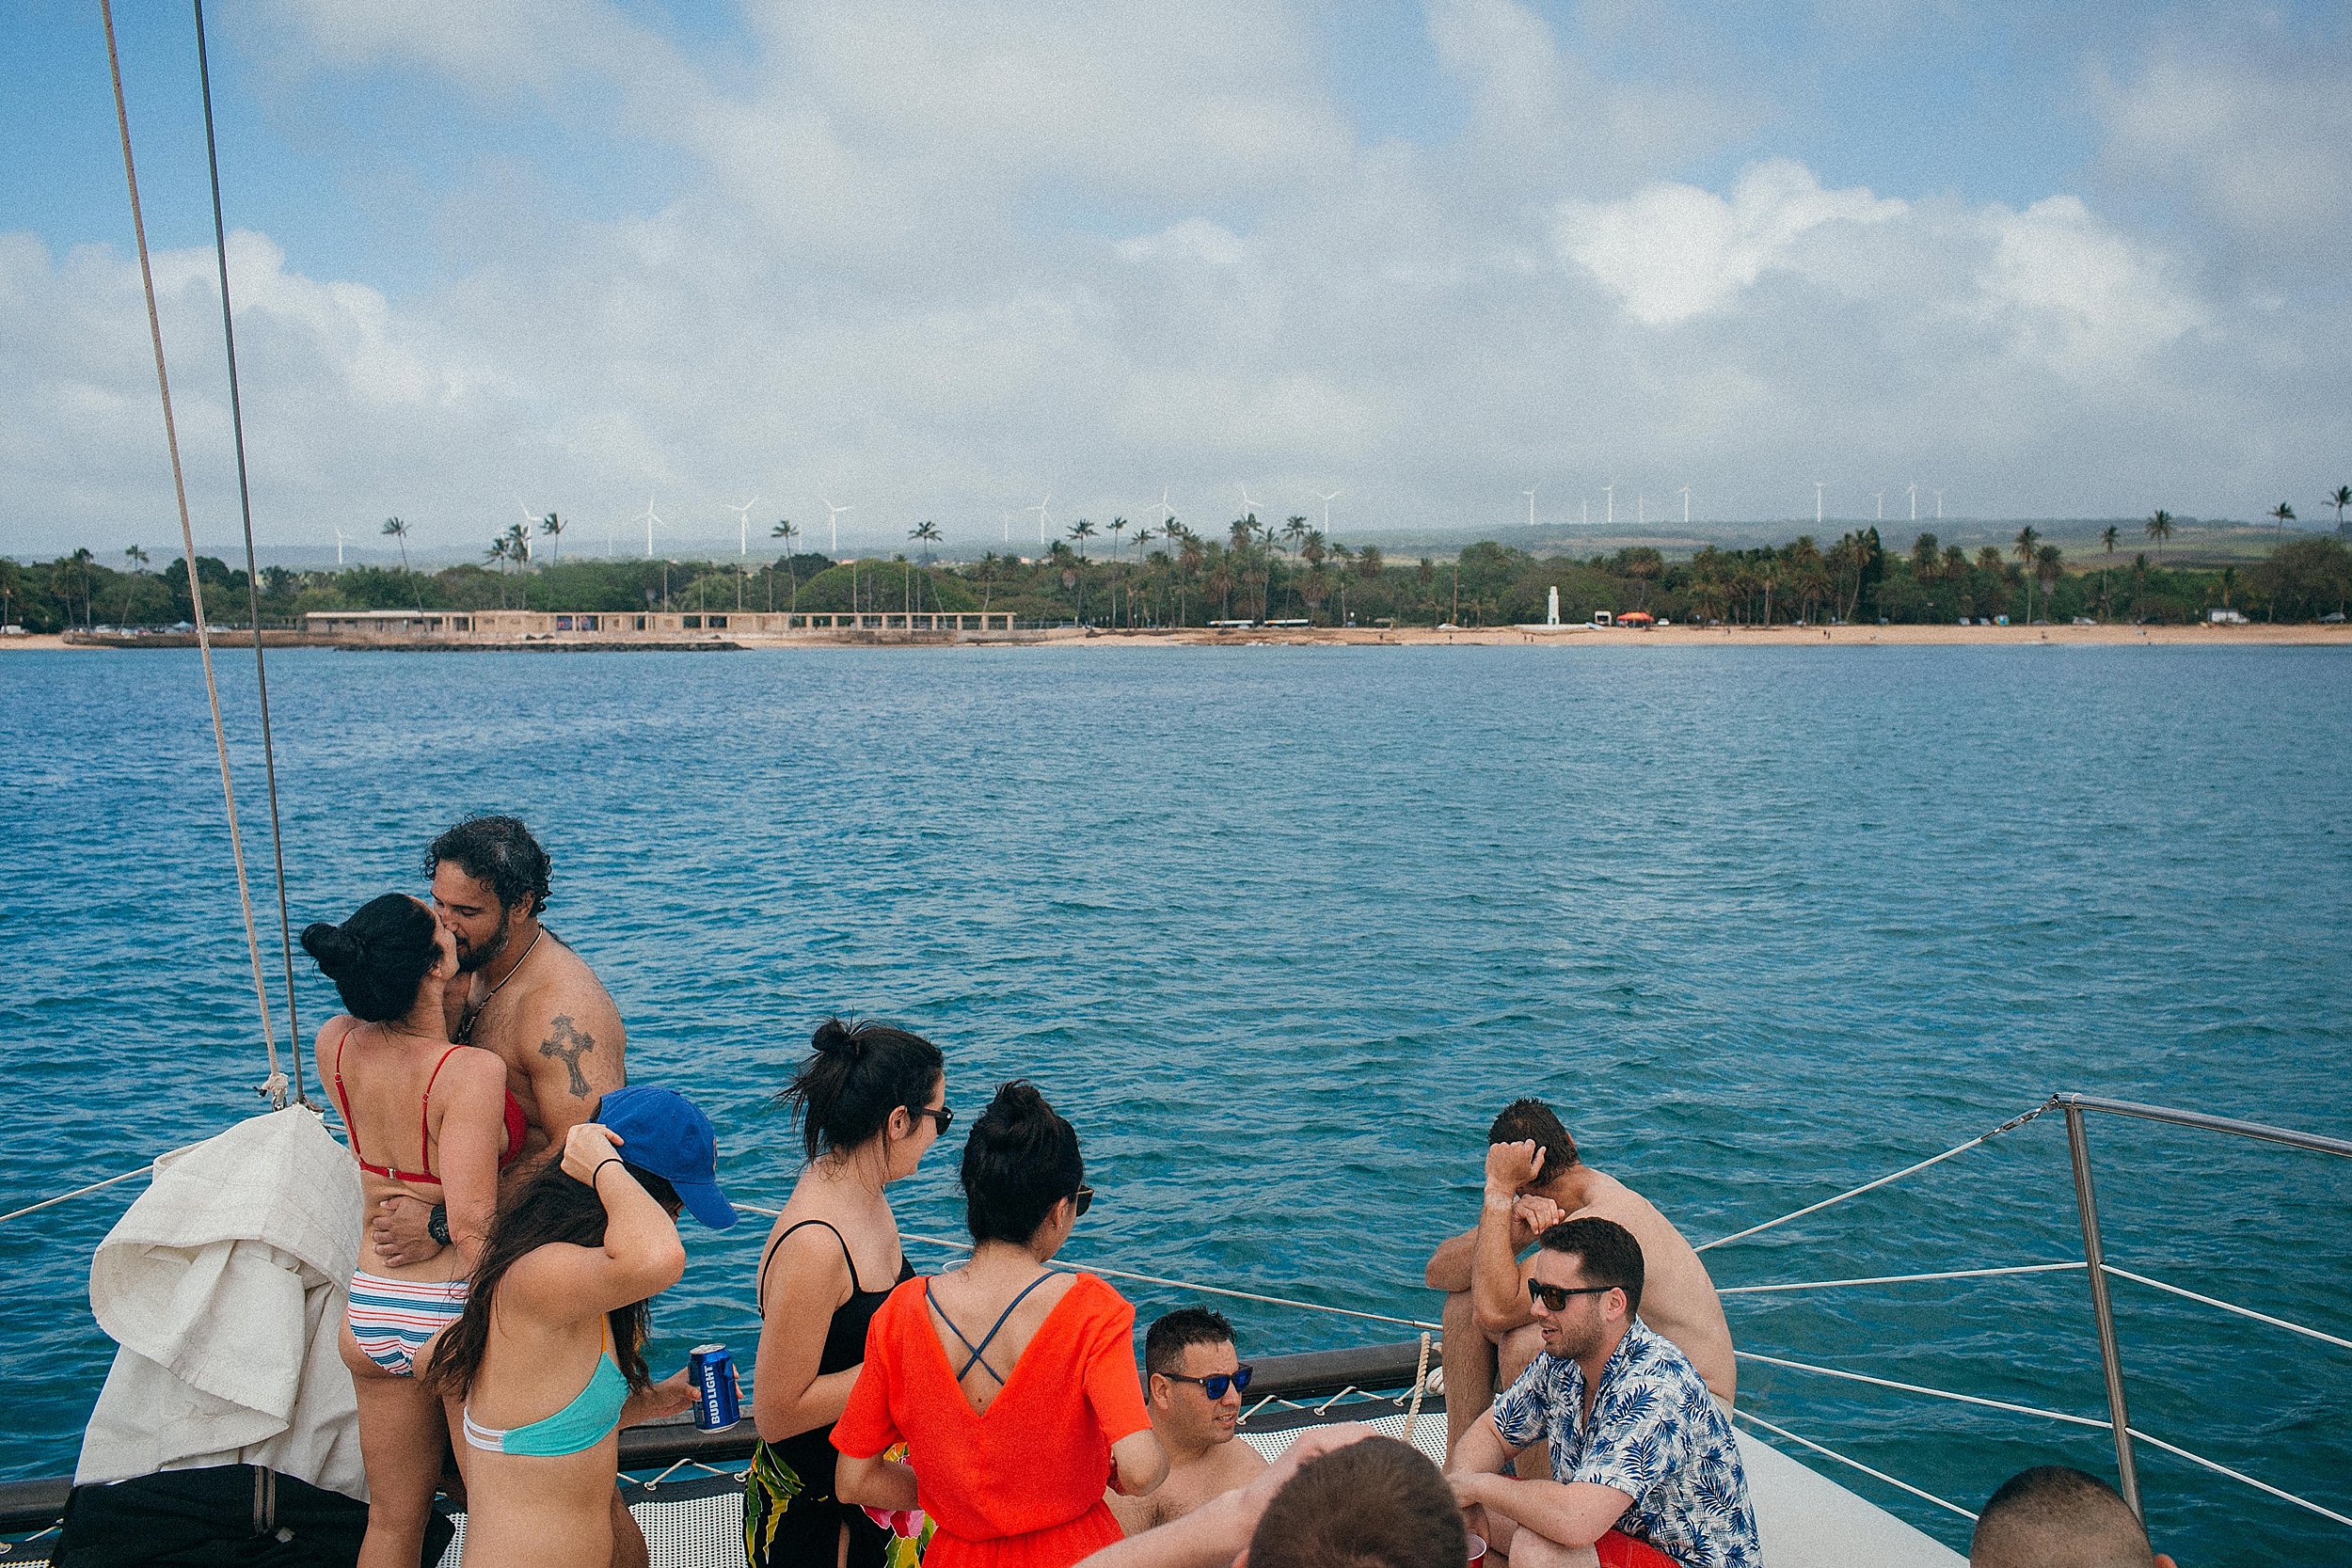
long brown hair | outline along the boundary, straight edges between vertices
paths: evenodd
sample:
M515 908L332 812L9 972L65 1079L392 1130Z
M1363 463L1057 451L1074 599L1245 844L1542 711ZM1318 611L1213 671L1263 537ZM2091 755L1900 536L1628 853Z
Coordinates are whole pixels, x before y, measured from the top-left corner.
M465 1397L480 1371L487 1348L491 1314L498 1284L516 1261L543 1245L560 1243L602 1247L608 1216L596 1194L552 1163L527 1182L495 1215L471 1279L467 1302L459 1319L441 1334L424 1379L424 1386L441 1397ZM612 1309L608 1315L615 1348L613 1360L632 1391L644 1391L651 1383L644 1354L649 1316L645 1301ZM625 1164L625 1170L660 1200L675 1196L662 1178Z

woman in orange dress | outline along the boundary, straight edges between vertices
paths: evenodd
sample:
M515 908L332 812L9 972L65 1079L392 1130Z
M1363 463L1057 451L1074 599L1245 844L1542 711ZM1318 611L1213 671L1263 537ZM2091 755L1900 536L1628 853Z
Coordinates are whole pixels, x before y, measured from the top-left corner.
M975 1250L964 1266L899 1285L873 1316L861 1373L831 1437L839 1453L835 1494L845 1501L891 1511L921 1508L936 1526L925 1568L1066 1568L1122 1535L1103 1497L1105 1483L1131 1496L1157 1487L1168 1467L1140 1393L1132 1346L1134 1308L1098 1277L1047 1267L1090 1203L1075 1132L1029 1084L1005 1084L971 1131L961 1167ZM882 1457L900 1441L911 1448L906 1463Z

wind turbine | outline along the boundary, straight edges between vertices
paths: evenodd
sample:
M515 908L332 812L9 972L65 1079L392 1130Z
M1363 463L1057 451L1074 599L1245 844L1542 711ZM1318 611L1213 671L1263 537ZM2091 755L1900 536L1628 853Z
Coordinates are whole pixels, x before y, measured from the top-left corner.
M739 556L748 556L747 539L747 526L748 511L757 503L759 498L755 498L739 506L729 503L728 509L739 511Z
M1915 481L1908 487L1910 499L1910 520L1915 523L1917 519L1917 510L1916 505L1918 486Z
M649 493L648 501L644 516L646 530L646 559L650 560L653 556L653 531L656 525L661 521L655 509L653 494Z
M1691 522L1690 510L1690 503L1691 488L1686 485L1679 488L1678 492L1683 499L1683 523L1687 526Z
M1825 485L1820 482L1814 482L1817 494L1817 528L1821 527L1823 511L1822 495Z
M1049 492L1041 501L1033 509L1040 512L1040 537L1041 548L1046 545L1047 511L1051 498Z
M1939 522L1943 520L1943 498L1945 491L1940 488L1933 491L1936 498L1936 517Z
M1876 519L1883 521L1883 505L1884 491L1881 490L1874 493L1876 507Z
M1613 526L1613 481L1603 486L1607 501L1607 509L1606 515L1608 524Z
M1646 525L1645 511L1645 496L1637 495L1637 527L1645 529Z
M1173 512L1172 507L1169 503L1169 487L1164 484L1162 500L1161 504L1163 513L1162 527L1164 531L1167 522L1173 519Z
M1542 483L1538 481L1535 484L1521 493L1528 498L1529 526L1532 529L1536 526L1534 511L1536 494Z
M1009 547L1009 511L1000 511L1000 517L1004 531L1004 542Z
M1330 531L1329 517L1329 504L1331 500L1338 498L1343 492L1336 490L1327 494L1317 493L1324 503L1324 514L1325 532L1327 540Z
M542 515L532 513L527 504L517 497L518 509L522 512L526 527L523 534L526 561L532 559L532 543L533 532L542 519Z
M1246 515L1254 515L1254 504L1247 493L1246 484L1237 484Z
M337 542L338 565L339 571L344 564L344 546L346 542L347 536L338 525L334 530Z
M830 546L829 552L836 556L838 551L837 522L839 514L855 508L848 505L837 506L820 496L820 499L829 511L829 536Z

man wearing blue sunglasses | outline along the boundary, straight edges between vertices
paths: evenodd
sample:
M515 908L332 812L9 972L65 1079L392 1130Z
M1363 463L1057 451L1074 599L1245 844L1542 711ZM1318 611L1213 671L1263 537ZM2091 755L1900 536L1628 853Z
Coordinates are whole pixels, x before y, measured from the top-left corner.
M1246 1485L1268 1464L1248 1443L1233 1441L1253 1369L1238 1359L1232 1326L1222 1315L1198 1307L1170 1311L1152 1324L1145 1339L1146 1400L1154 1431L1168 1459L1168 1478L1151 1495L1134 1497L1111 1494L1105 1497L1129 1536L1181 1517L1225 1493Z

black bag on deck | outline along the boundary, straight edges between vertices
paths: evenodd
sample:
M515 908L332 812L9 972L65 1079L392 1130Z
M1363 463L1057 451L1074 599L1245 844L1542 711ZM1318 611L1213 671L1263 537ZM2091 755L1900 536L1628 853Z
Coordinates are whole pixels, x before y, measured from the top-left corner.
M70 1496L53 1561L56 1568L126 1568L148 1564L183 1565L187 1568L346 1568L356 1560L367 1524L367 1506L356 1499L259 1466L243 1465L163 1472L109 1484L76 1486ZM455 1531L451 1522L437 1513L428 1519L423 1568L438 1562Z

